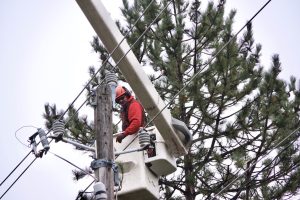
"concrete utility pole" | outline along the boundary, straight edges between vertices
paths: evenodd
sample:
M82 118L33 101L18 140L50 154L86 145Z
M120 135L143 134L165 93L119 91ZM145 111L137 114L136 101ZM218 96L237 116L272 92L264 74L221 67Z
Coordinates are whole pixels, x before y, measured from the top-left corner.
M95 175L98 181L103 183L106 187L107 199L109 200L113 199L114 191L114 185L113 176L112 163L114 162L113 141L112 113L112 107L111 88L107 85L101 85L97 88L96 95L96 106L94 114L95 131L96 143L96 157L98 164L99 168L95 170Z

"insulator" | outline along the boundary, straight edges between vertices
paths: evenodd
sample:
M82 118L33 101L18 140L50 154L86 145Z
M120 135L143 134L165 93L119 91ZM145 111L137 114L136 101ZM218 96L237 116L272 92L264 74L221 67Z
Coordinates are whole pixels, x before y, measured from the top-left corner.
M114 109L115 105L115 96L116 98L115 90L117 86L117 79L118 81L116 74L108 71L106 71L105 76L105 80L106 84L110 86L111 90L112 99L113 107Z
M38 134L40 138L40 140L42 144L43 148L46 152L50 149L49 142L48 142L46 134L44 130L40 128L39 130L38 128Z
M54 122L53 125L52 130L53 128L53 133L55 136L59 136L64 134L65 130L65 126L64 122L58 120Z
M105 185L101 182L96 182L93 187L94 187L94 190L95 200L106 200L107 198L106 189Z
M34 139L31 143L32 151L34 154L35 155L39 154L37 152L37 147L36 142Z
M106 71L105 76L105 80L106 84L111 85L115 85L116 87L117 83L117 79L118 81L116 74L108 71Z
M140 128L139 132L138 133L139 143L141 148L145 147L146 146L150 145L150 136L148 132L143 128Z

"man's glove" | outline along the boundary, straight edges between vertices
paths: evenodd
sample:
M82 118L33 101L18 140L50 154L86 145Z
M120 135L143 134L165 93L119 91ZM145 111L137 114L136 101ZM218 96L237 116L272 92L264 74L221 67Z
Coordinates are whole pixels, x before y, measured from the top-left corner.
M116 139L116 143L117 142L121 143L122 141L126 136L124 133L122 133L118 135Z

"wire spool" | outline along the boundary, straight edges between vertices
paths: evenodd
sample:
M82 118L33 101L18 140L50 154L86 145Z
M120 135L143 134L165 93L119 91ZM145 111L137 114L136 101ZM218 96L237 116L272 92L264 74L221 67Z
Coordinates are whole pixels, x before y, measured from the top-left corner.
M148 146L150 145L150 136L148 132L143 128L140 128L139 132L138 133L139 143L141 148L145 148L143 147Z
M64 134L65 130L65 126L64 122L58 121L58 120L54 122L53 125L52 130L53 128L53 133L55 136L59 136Z

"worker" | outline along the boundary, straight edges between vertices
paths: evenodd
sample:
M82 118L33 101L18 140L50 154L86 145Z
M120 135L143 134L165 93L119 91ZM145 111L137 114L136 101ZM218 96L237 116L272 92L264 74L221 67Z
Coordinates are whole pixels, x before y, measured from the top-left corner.
M141 104L134 98L126 87L120 85L116 87L116 94L115 101L116 103L121 105L121 111L120 115L122 122L122 132L117 136L116 141L120 143L122 142L122 141L126 136L134 134L138 132L140 127L144 127L145 125L145 115L144 110Z

